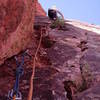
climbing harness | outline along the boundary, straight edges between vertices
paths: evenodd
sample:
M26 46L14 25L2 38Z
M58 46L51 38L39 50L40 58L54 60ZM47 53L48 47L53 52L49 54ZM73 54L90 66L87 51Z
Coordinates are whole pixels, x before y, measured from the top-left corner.
M40 36L41 34L38 46L36 50L35 55L33 59L33 62L32 67L33 65L32 73L30 81L30 87L29 91L28 98L27 100L32 100L33 90L33 81L35 72L36 62L37 55L39 51L41 45L43 34L43 30L41 28L41 31Z
M24 70L22 66L24 65L24 59L25 55L28 55L29 57L31 56L26 53L28 52L24 52L22 55L22 59L21 63L19 63L17 57L15 56L16 63L17 67L16 72L16 80L14 86L14 88L8 92L8 100L22 100L22 95L20 91L19 90L19 81L20 77L24 74Z

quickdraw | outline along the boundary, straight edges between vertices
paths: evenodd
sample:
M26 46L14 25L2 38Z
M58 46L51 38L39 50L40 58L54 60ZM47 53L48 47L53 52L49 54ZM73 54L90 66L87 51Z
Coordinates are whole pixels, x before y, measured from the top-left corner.
M14 88L8 92L8 100L22 100L22 95L20 91L19 90L19 81L20 77L24 74L24 70L22 66L24 65L24 59L25 55L28 55L29 57L31 56L26 53L28 52L24 52L22 55L22 60L20 64L16 56L15 57L17 67L16 72L16 80L14 86Z

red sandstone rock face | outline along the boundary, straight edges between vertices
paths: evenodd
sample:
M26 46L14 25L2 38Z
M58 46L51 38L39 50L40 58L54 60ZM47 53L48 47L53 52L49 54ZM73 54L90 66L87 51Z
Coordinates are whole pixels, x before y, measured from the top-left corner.
M51 38L52 36L56 41L52 46L51 48L41 48L39 54L37 58L35 74L34 81L34 90L33 99L36 100L60 100L68 100L66 95L64 94L71 94L70 89L73 93L75 98L74 100L100 100L100 60L99 62L100 56L100 35L91 31L85 30L81 28L73 26L75 25L73 24L67 24L71 21L68 21L65 26L63 30L54 29L49 30L49 34ZM15 73L16 63L14 58L13 57L10 59L6 60L4 64L0 67L0 100L7 100L5 94L7 94L9 90L11 90L14 84L15 80L14 73ZM24 75L21 80L20 85L20 89L22 94L23 100L27 100L28 91L29 87L29 80L31 76L32 71L31 66L31 61L33 60L29 60L26 56L24 66ZM36 17L35 21L35 25L39 25L45 23L49 21L47 17ZM34 56L35 49L29 49L29 53L33 58ZM40 29L35 26L35 35L40 33L39 31ZM17 55L19 62L22 54L18 54L20 55ZM45 44L49 43L48 40ZM37 35L36 38L38 40Z
M36 4L36 16L43 15L41 16L46 16L46 13L42 7L39 2Z
M30 33L32 33L33 29L33 22L34 16L33 18L34 14L32 13L33 11L33 4L32 0L1 0L0 3L0 64L2 64L4 60L18 53L22 50L26 48L27 45L31 39L29 38L31 37Z
M9 36L11 32L14 32L20 23L21 21L24 9L24 2L23 1L15 0L15 2L11 1L13 0L9 0L4 4L5 3L1 3L0 8L0 40L1 42L7 39L8 37L6 36Z

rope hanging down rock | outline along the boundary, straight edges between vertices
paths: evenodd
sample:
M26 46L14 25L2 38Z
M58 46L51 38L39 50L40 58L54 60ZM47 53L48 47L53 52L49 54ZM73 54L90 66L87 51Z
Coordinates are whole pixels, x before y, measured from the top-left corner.
M36 62L37 55L39 51L41 45L43 33L42 35L42 28L41 31L40 36L41 34L39 42L37 49L35 53L35 55L33 59L33 62L32 67L33 65L32 73L30 81L30 87L29 91L28 98L27 100L32 100L33 92L33 81L35 72Z

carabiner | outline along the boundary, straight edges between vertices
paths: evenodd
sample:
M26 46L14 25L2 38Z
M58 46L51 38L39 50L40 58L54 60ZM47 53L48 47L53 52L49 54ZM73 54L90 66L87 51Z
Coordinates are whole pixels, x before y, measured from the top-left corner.
M13 89L9 91L8 94L8 99L6 100L13 100L14 96L15 95L15 100L22 100L22 96L21 92L16 93L18 94L14 94L14 90Z

